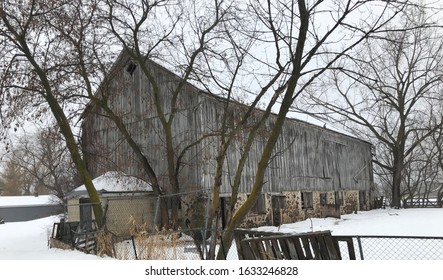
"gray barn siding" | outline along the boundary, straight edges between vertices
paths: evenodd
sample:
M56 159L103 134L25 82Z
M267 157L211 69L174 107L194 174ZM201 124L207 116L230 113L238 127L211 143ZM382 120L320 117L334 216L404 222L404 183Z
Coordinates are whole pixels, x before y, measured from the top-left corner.
M312 190L317 191L352 190L369 190L372 184L371 145L354 138L299 121L288 119L275 149L275 156L268 166L263 191L274 193L286 191ZM145 77L139 73L139 68L130 76L123 67L113 81L110 99L110 103L123 116L129 130L142 146L145 154L151 162L160 179L167 183L167 166L164 157L164 142L161 125L157 118L151 93L151 87ZM143 176L140 165L112 122L93 113L94 109L90 108L92 114L86 114L83 126L84 144L90 171L94 177L98 176L109 170L119 169L131 175ZM187 85L181 94L179 100L179 110L173 123L174 143L179 150L207 133L218 131L223 113L223 104L218 98L202 93L194 87ZM212 188L219 139L210 136L186 154L184 166L180 176L182 190L198 188ZM253 182L258 160L264 145L264 139L257 137L249 156L242 179L241 192L248 193ZM229 194L231 181L240 157L238 150L242 147L241 134L238 140L230 149L225 161L222 192ZM159 66L155 72L155 78L163 81L162 108L169 112L168 96L169 92L168 88L179 81L174 76ZM272 117L267 124L269 130L272 123Z
M340 189L349 190L369 189L372 182L370 163L371 155L371 148L369 144L356 139L295 120L287 120L285 127L275 149L275 156L271 162L265 180L264 192L294 191L301 190L331 191ZM264 145L263 141L257 140L250 154L242 183L242 192L250 192L249 188L253 181L258 160ZM235 163L230 169L234 168L239 159L239 155L232 147L226 159L226 163ZM210 187L211 180L215 170L209 164L204 174L207 178L205 187ZM229 175L225 173L223 192L229 193ZM211 114L206 114L209 123L215 123L209 117L217 114L213 112L219 106L211 106ZM217 146L215 145L209 154L215 155ZM354 181L353 177L358 174L360 179ZM366 167L363 171L359 173L361 167ZM229 170L226 165L225 171Z

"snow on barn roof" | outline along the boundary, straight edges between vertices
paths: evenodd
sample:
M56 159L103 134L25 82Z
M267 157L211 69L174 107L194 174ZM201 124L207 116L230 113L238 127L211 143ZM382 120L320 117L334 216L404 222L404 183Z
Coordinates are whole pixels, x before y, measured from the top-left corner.
M349 130L346 129L327 121L327 120L322 119L315 117L312 115L307 113L290 111L287 115L287 118L290 119L301 121L315 126L322 127L325 129L339 133L350 137L357 138L359 137L354 133Z
M92 180L97 191L102 193L105 192L133 192L148 191L152 191L152 188L150 184L144 181L133 176L130 176L122 172L110 171ZM82 185L72 191L71 194L86 191L85 185Z
M56 196L52 195L40 195L36 196L0 196L0 207L23 206L49 205L58 204L60 203L60 201Z

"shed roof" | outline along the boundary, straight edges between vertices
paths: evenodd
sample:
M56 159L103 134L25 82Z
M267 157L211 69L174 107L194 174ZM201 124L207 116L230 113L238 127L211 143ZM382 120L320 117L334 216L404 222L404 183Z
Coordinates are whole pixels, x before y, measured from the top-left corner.
M60 203L60 199L53 195L40 195L36 196L0 196L0 207L23 206L27 206L48 205L58 204Z
M100 193L120 193L143 192L152 192L152 187L149 183L138 178L133 176L130 176L122 172L114 171L110 171L92 180L96 189ZM85 194L87 193L86 187L85 185L81 185L69 193L67 197L73 197Z

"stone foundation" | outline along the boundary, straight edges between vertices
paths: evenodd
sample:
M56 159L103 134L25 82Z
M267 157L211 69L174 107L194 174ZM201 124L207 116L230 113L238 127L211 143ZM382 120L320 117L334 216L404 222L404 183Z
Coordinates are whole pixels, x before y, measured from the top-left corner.
M308 193L312 193L312 207L307 208L303 208L302 201L302 191L290 192L285 192L274 194L268 193L264 194L265 209L265 213L250 213L240 226L244 228L249 228L272 225L277 226L280 224L292 223L310 218L333 217L339 218L341 214L349 214L359 210L365 210L369 208L368 203L360 205L359 200L359 191L343 190L343 205L336 205L336 192L321 192L315 191L311 192L307 191ZM280 197L284 204L282 207L273 209L272 200L274 196ZM247 194L240 194L236 204L236 208L240 206L247 198Z
M253 228L263 226L277 226L304 220L308 218L323 218L332 217L339 218L343 214L349 214L358 211L369 209L369 196L368 192L359 195L359 191L351 190L344 190L342 191L331 191L327 192L311 191L303 191L272 193L266 193L262 194L254 208L243 221L240 227L245 228ZM182 197L182 206L183 228L200 228L204 227L205 216L207 212L207 197L203 195L190 195L186 197ZM247 200L248 194L242 193L238 195L234 210L237 209ZM304 195L305 199L306 209L303 204L302 197L302 193L308 193ZM223 211L230 211L230 207L226 204ZM228 197L224 197L224 204L231 199ZM366 203L360 203L359 197L362 197ZM338 199L340 194L343 199Z

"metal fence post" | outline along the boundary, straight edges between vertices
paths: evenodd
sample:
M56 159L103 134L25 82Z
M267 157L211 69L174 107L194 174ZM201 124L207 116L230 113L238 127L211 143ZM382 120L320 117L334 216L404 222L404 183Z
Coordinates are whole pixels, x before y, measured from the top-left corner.
M131 236L131 238L133 246L135 257L136 260L138 260L137 252L136 248L135 239L134 241L134 236Z
M211 195L209 191L209 189L207 193L208 196L207 207L205 215L205 225L203 230L202 231L203 237L202 235L203 254L207 260L208 256L208 252L206 243L206 239L208 227L208 220L210 217ZM214 233L211 233L211 238L213 238Z
M362 246L361 240L360 236L357 236L358 246L359 246L360 256L361 260L364 260L364 258Z
M160 206L161 196L158 196L156 203L155 210L154 218L152 228L152 233L155 233L156 232L156 228L158 216L159 208Z

